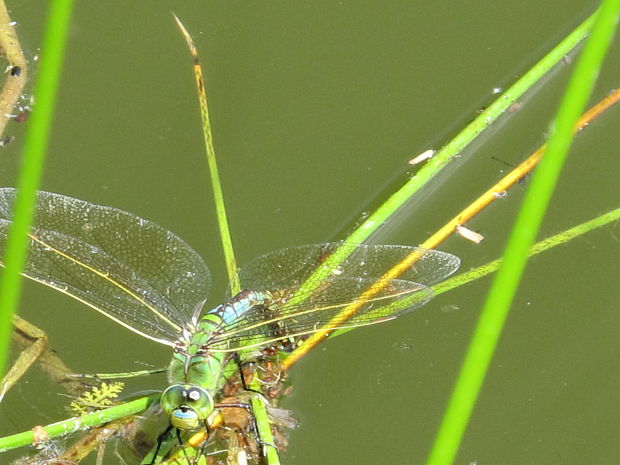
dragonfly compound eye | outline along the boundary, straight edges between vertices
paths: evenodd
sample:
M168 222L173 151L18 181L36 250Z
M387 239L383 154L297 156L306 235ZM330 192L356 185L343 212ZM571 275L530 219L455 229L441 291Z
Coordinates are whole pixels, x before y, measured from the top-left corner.
M204 389L198 386L192 385L183 385L177 384L169 387L164 391L161 397L161 404L164 411L169 417L173 426L183 430L190 430L195 429L201 426L214 409L214 404L212 396Z

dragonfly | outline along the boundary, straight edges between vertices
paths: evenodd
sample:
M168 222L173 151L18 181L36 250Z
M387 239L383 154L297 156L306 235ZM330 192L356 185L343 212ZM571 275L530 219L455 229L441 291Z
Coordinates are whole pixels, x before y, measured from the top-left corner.
M128 212L41 190L37 195L34 223L29 233L29 253L23 275L76 299L130 330L155 342L171 347L173 354L167 373L169 385L161 394L161 405L172 426L182 430L193 430L207 426L208 417L217 407L218 393L225 380L224 370L233 355L247 349L275 346L319 331L331 322L330 329L346 329L392 320L426 303L432 296L430 286L455 272L460 263L458 257L442 251L417 249L409 246L349 244L340 242L291 247L265 254L240 269L239 276L244 290L211 309L205 305L210 286L210 273L202 257L179 237L154 223ZM0 252L3 256L16 192L14 188L0 188ZM414 251L421 252L421 258L395 279L384 279L379 289L369 297L363 293L379 281L386 271ZM336 250L345 250L346 258L334 267L317 274ZM356 305L356 312L333 325L334 318L350 305Z

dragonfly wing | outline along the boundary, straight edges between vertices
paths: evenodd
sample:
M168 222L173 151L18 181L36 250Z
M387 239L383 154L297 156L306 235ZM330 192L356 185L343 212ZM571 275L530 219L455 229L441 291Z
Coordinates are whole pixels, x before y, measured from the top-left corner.
M282 290L275 294L272 302L260 303L252 307L238 319L225 326L209 343L210 350L227 352L255 346L261 346L291 337L307 335L323 329L329 324L332 330L363 326L391 320L406 312L425 304L432 296L432 290L424 285L404 280L392 279L379 280L368 278L358 278L334 276L307 294L295 293L295 289ZM289 298L294 295L297 303L289 304Z
M240 270L240 279L245 288L257 291L270 291L276 298L275 303L260 303L249 309L239 318L224 327L208 345L215 350L227 351L266 344L294 336L306 335L324 329L328 324L334 330L372 324L392 319L427 302L433 295L428 286L445 278L456 271L460 263L459 258L449 253L406 246L341 243L325 243L288 248L272 252L258 258ZM387 278L384 274L399 264L402 271ZM340 253L340 262L335 266L332 259Z
M300 286L321 267L327 266L327 258L337 250L347 257L331 273L342 277L371 278L378 278L412 254L417 254L417 258L413 264L404 268L404 271L394 278L423 284L429 286L448 277L457 270L461 260L456 256L445 252L400 245L373 245L346 243L327 243L292 247L271 252L257 258L241 269L239 275L244 288L255 290L267 290L288 287Z
M34 224L30 233L29 256L24 272L25 276L72 296L141 335L164 344L173 345L184 323L190 320L194 309L207 295L210 283L209 271L201 257L183 241L172 233L149 221L123 211L48 192L38 192ZM15 190L3 187L0 191L0 253L4 254Z

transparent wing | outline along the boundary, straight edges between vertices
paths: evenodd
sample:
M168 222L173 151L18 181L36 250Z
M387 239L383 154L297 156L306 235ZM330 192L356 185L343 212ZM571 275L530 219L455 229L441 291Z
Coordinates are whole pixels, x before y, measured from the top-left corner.
M297 247L276 251L262 256L240 271L240 275L243 285L250 289L272 291L273 301L260 302L250 308L242 315L215 334L209 345L210 350L229 351L266 344L290 337L306 335L321 330L328 324L335 325L334 330L372 324L387 321L424 304L432 297L432 291L426 286L446 278L458 268L460 261L456 256L442 252L403 246L327 243ZM314 273L334 250L343 246L347 248L348 258L337 268L324 277L318 279ZM400 274L403 279L384 279L380 277L412 253L420 255L419 260Z
M207 266L198 254L177 236L155 224L127 212L48 192L38 192L34 225L30 233L29 255L24 275L73 297L143 336L164 344L173 345L184 323L189 321L197 304L205 299L210 285L210 276ZM16 189L4 188L0 190L0 252L3 257Z
M323 329L329 324L332 330L363 326L391 320L406 312L425 304L432 296L431 290L424 285L402 280L379 280L364 278L334 277L329 283L303 296L301 303L289 305L287 301L293 294L297 298L301 295L293 289L281 290L274 294L274 300L254 305L239 318L214 333L208 344L210 350L228 352L250 347L267 345L287 338L307 335ZM371 297L364 297L364 292L375 285L377 290ZM351 315L346 318L339 317L343 311Z
M270 252L255 259L240 270L239 275L243 287L254 290L270 290L282 287L292 288L301 286L319 267L324 266L326 259L335 251L340 248L346 252L347 258L331 273L335 276L361 278L378 278L413 253L417 253L421 256L413 265L407 268L396 278L429 286L444 279L454 273L460 265L460 259L456 256L446 252L399 245L372 245L334 242L291 247Z

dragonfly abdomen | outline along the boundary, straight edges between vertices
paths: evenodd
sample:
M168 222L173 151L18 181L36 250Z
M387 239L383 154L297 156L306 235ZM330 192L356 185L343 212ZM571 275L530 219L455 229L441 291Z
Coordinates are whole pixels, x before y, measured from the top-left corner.
M201 321L206 320L213 321L213 317L219 317L224 326L228 326L243 319L245 314L252 308L256 306L263 306L268 307L273 300L272 293L265 291L261 291L243 290L227 302L220 305L203 316Z

